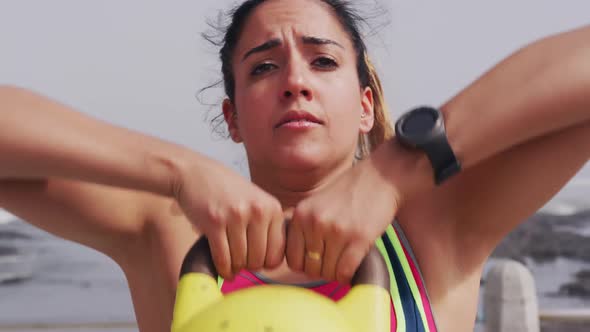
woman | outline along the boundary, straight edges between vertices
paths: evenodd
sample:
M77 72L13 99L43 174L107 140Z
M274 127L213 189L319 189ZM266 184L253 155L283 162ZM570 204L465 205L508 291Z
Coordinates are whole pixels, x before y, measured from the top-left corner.
M245 276L299 284L325 279L347 282L370 247L386 232L397 245L390 258L418 273L410 273L404 283L420 289L401 300L393 296L392 328L415 330L468 331L473 329L481 270L486 258L501 238L555 194L590 157L590 74L586 60L590 54L590 27L539 40L513 54L440 108L446 129L445 137L462 170L436 185L431 164L423 150L405 147L391 133L378 78L368 59L353 16L341 0L255 1L244 2L233 16L221 53L227 98L223 104L223 114L233 140L245 144L252 183L193 151L89 118L43 96L15 87L1 87L0 148L0 206L41 228L103 252L120 265L128 281L141 331L165 331L170 325L176 284L182 258L201 233L208 236L217 269L231 287L244 280L243 269L261 272ZM285 214L290 218L287 233L284 225Z

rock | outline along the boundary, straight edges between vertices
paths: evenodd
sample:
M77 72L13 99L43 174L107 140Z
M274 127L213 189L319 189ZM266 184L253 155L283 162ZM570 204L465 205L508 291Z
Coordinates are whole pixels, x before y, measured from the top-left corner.
M0 285L11 283L17 283L29 279L33 273L33 263L30 256L23 255L19 250L13 247L0 246Z
M18 250L15 248L14 247L0 246L0 256L5 256L18 254Z
M499 245L494 252L492 256L500 258L509 258L518 261L523 262L525 257L529 257L540 263L553 260L558 257L562 256L587 262L590 262L590 237L575 233L568 230L563 230L564 225L572 229L584 227L590 227L590 210L586 210L570 216L559 216L542 213L538 213L534 215L518 227L505 238Z
M5 240L29 240L33 238L30 235L24 234L20 232L9 230L4 230L0 231L0 241Z
M590 270L586 269L585 269L583 270L582 270L577 273L576 274L576 278L580 279L581 280L589 280L590 282Z
M590 270L582 270L575 274L576 279L575 281L562 285L559 289L559 294L562 295L579 297L586 298L590 298Z
M573 282L571 283L567 283L560 286L559 291L559 295L590 298L590 285L586 285L581 283Z
M590 228L590 209L568 216L560 216L541 213L537 213L519 226L504 239L491 255L496 258L508 258L523 263L530 257L537 263L549 262L561 257L590 263L590 237L574 232L578 228ZM590 299L590 270L583 270L572 276L574 280L561 285L555 295L576 297Z

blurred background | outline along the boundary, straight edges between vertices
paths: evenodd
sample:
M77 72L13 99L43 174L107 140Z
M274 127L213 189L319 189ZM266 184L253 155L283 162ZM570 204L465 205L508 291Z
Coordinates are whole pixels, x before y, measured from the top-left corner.
M216 21L220 10L228 10L234 2L226 0L152 1L0 0L0 84L16 85L37 91L100 119L184 145L220 161L247 177L248 171L243 148L215 135L208 121L220 112L221 88L209 89L197 98L199 90L220 79L216 48L199 35L210 30L206 20ZM407 2L382 0L377 2L386 12L376 7L374 1L360 1L359 9L373 17L369 22L374 30L368 44L382 78L387 100L394 118L409 108L423 104L440 105L509 54L536 39L590 23L590 1L580 0L563 2L536 0L477 2L462 0L439 2L417 1ZM0 210L0 331L32 331L38 328L85 331L133 331L133 310L125 279L118 267L106 257L85 247L51 236ZM494 258L510 257L524 263L534 272L541 308L587 307L590 303L590 170L588 163L573 180L541 210L508 238L496 251Z

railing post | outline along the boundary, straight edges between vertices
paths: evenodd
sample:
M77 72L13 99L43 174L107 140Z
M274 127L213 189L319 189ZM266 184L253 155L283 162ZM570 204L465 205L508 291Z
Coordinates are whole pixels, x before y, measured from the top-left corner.
M524 266L516 261L506 260L502 260L493 265L488 272L486 279L486 285L484 291L484 306L485 330L489 332L540 332L539 311L534 279L530 271Z

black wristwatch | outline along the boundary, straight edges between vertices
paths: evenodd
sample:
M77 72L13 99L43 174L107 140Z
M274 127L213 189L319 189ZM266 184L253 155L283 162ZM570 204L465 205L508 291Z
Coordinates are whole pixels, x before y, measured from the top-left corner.
M448 141L444 124L443 114L438 109L431 107L424 106L412 110L406 113L399 118L395 125L396 137L402 145L408 148L422 150L428 157L432 165L434 172L435 183L439 185L447 179L456 174L461 170L461 166L454 153Z

